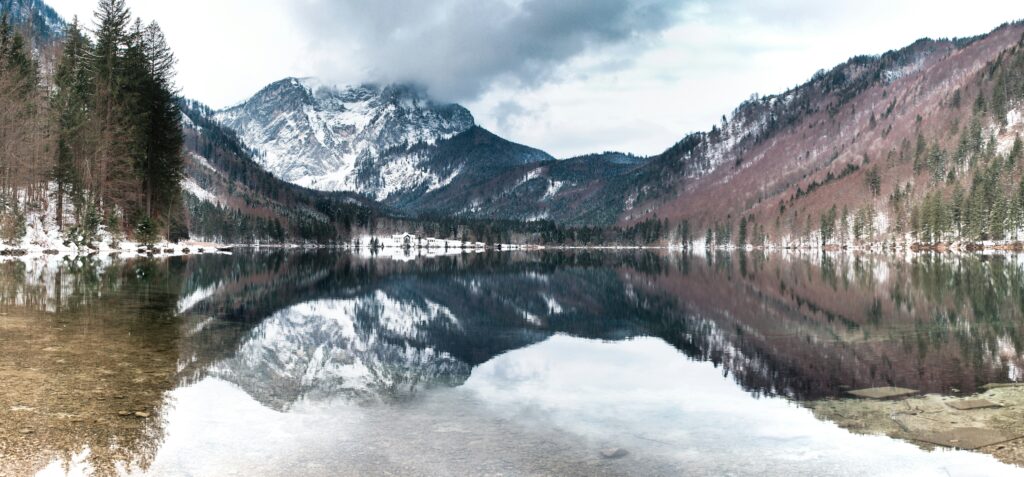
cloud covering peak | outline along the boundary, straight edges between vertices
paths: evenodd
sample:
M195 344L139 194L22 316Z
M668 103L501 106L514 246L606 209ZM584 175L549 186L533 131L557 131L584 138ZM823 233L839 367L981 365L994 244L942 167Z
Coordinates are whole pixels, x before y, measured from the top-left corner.
M497 82L521 86L535 86L549 79L562 64L583 53L642 39L659 33L672 25L682 4L681 0L461 0L382 0L369 2L361 0L301 0L291 4L291 10L300 26L312 33L319 70L339 80L350 80L357 77L383 82L410 82L422 84L434 95L444 99L465 101L475 99Z

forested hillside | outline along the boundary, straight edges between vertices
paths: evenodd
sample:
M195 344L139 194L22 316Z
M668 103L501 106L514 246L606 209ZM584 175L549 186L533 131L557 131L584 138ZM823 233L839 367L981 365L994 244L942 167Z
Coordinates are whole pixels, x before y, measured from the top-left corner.
M173 82L174 58L158 25L133 20L123 0L102 0L97 7L95 35L85 35L76 20L67 26L62 43L33 52L23 32L33 35L33 30L14 26L5 15L0 27L0 115L0 206L3 210L0 226L0 239L11 244L21 239L30 220L46 228L48 220L69 239L87 244L95 240L102 230L113 237L134 237L149 243L159 235L183 234L183 213L179 186L182 176L182 135ZM39 65L48 61L57 66L51 75L42 74Z
M856 57L830 71L821 71L807 83L777 96L753 97L708 132L691 134L630 177L622 223L660 220L678 242L704 242L710 245L764 245L807 247L886 246L946 247L953 241L968 249L982 242L1007 246L1024 236L1024 191L1021 186L1024 95L1024 24L1008 24L980 37L950 40L921 40L906 48L877 56Z
M0 15L7 16L9 24L20 25L27 33L27 38L42 47L62 38L66 25L65 21L49 6L41 0L0 0Z

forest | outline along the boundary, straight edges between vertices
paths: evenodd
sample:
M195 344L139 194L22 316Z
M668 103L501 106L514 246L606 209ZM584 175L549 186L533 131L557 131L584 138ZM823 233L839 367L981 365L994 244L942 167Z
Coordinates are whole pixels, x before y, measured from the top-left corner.
M102 230L114 237L133 238L147 243L166 236L184 220L181 196L183 138L174 82L175 59L158 24L133 19L123 0L101 0L96 10L94 31L89 35L77 19L69 24L61 40L48 41L24 34L5 15L0 22L0 215L0 240L15 244L24 234L30 219L39 221L40 225L56 227L68 240L88 245Z
M1024 238L1024 143L1020 119L1024 86L1024 44L1018 34L1010 46L987 60L977 72L942 92L949 83L925 76L906 87L880 79L881 75L865 75L852 83L861 92L867 79L882 96L850 105L848 95L824 95L819 102L830 105L827 116L814 109L805 110L802 126L782 125L771 130L779 142L795 137L804 141L811 135L800 132L830 126L829 133L849 128L852 139L839 142L820 153L827 158L783 187L750 201L738 212L720 214L695 222L684 217L672 223L670 240L715 248L772 246L796 248L901 247L928 249L999 247L1019 249ZM935 81L936 99L923 100L924 81ZM806 150L792 163L799 163L811 155ZM815 80L824 81L833 75L818 74ZM802 109L799 101L785 107ZM958 48L971 44L953 41ZM692 230L691 223L698 223L699 230ZM850 61L861 65L862 58ZM886 65L884 54L879 64Z

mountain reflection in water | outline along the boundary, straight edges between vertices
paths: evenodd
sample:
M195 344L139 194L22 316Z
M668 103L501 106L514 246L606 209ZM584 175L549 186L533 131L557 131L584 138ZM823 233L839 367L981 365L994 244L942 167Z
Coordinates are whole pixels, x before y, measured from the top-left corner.
M823 464L836 473L932 472L943 467L971 472L1007 471L988 456L957 452L928 453L885 437L854 436L790 403L841 395L847 389L891 384L937 393L970 392L982 384L1020 380L1024 265L1014 257L916 255L904 258L850 255L793 256L738 253L701 256L651 253L490 253L396 261L326 252L261 252L154 260L148 259L17 260L0 263L0 420L0 460L17 475L80 468L97 474L134 473L216 475L239 467L263 475L336 475L341 461L347 474L660 474L781 473L821 473ZM598 449L624 447L632 452L621 460L601 459Z

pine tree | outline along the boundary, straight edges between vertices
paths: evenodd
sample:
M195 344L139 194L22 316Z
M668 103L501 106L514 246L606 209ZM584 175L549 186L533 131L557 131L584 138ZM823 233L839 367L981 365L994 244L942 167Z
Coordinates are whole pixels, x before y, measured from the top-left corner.
M932 174L932 180L939 183L946 174L945 154L937 143L932 145L931 151L928 156L928 166Z
M1024 228L1024 179L1023 177L1018 187L1014 201L1016 213L1014 215L1014 234L1015 238L1018 238L1018 234L1021 229Z
M961 236L963 232L964 211L965 203L964 192L963 188L959 182L956 182L951 199L951 220L954 231L957 236Z
M747 234L748 232L747 227L748 223L746 217L742 217L739 223L739 227L737 241L737 246L741 248L747 244Z
M849 239L849 211L848 206L844 205L842 211L840 222L839 237L839 241L844 245L848 243Z
M133 114L138 125L137 138L139 142L137 166L140 174L145 198L144 213L147 217L166 217L180 193L179 186L182 176L181 152L183 144L183 135L180 123L181 113L178 108L173 85L173 68L175 60L158 25L154 23L144 28L138 22L133 30L131 43L128 50L128 67L134 80L135 106Z
M1016 165L1016 162L1021 159L1022 155L1024 155L1024 142L1018 134L1015 138L1013 145L1010 152L1008 156L1008 165L1012 166Z
M824 246L828 244L832 239L834 235L837 216L837 208L834 204L829 210L821 215L820 220L820 233L821 245Z
M1004 194L999 193L996 197L991 210L991 216L989 230L990 237L995 240L1001 240L1005 237L1005 233L1009 214L1009 202Z
M881 193L881 176L877 164L868 170L865 175L865 182L869 190L873 196L879 196Z
M65 198L70 196L77 210L84 210L82 202L81 171L83 164L79 161L88 154L85 130L89 116L89 100L92 87L90 73L88 69L88 60L91 54L91 44L80 29L76 18L67 28L63 52L56 70L54 81L55 91L51 101L57 124L58 143L53 178L56 185L57 225L63 230L64 221Z
M132 171L131 144L129 130L132 123L124 109L129 100L125 96L126 89L125 58L128 47L131 15L123 0L100 0L95 15L95 44L91 64L94 83L92 133L97 144L89 185L96 203L109 215L114 214L114 207L127 208L137 187Z

